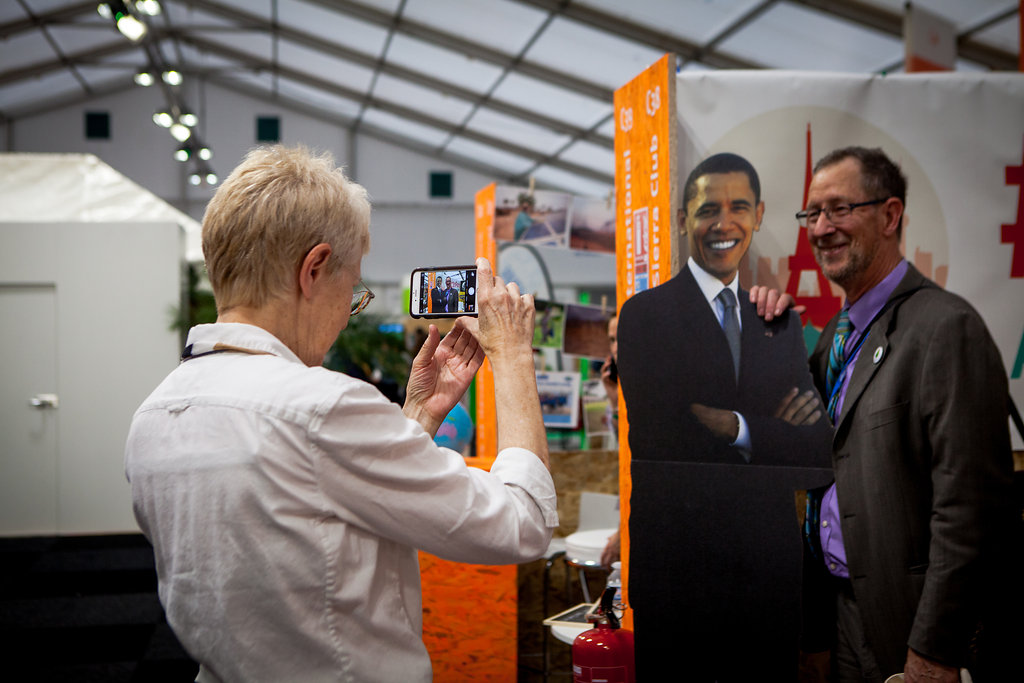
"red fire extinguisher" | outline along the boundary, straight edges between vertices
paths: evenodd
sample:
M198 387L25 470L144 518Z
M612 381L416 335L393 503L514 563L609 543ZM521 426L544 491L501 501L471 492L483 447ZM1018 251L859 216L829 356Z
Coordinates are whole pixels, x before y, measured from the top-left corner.
M602 595L601 604L594 614L588 616L588 620L596 622L595 628L586 631L577 636L572 646L573 683L594 683L599 681L610 683L635 683L634 638L632 631L622 628L619 619L613 609L616 589L608 586Z

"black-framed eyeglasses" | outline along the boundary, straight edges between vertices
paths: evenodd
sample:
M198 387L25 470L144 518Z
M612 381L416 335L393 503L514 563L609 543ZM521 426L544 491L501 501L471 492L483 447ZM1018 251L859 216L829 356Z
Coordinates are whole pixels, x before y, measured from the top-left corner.
M842 224L853 212L856 208L880 204L886 202L890 197L886 197L868 201L853 203L842 204L831 207L816 208L798 212L795 215L800 224L808 227L815 225L823 213L832 224Z
M360 289L353 292L352 298L350 315L355 315L364 310L369 303L375 296L371 290L360 279L359 284Z

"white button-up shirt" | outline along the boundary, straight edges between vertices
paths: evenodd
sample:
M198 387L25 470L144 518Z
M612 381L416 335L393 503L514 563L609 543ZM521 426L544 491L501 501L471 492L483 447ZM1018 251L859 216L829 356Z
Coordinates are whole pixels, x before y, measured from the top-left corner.
M172 628L189 653L202 664L204 677L230 681L430 681L432 668L421 636L422 614L417 548L454 561L508 565L541 557L557 524L555 491L549 472L535 455L522 449L505 449L488 472L467 466L460 454L436 446L428 434L369 384L321 367L308 368L280 341L261 328L239 324L214 324L195 327L188 336L192 357L172 372L135 413L125 456L136 518L155 548L160 596Z

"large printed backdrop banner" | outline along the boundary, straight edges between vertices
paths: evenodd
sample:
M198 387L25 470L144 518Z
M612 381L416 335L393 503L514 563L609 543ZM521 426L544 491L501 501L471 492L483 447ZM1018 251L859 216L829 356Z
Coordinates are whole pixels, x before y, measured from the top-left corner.
M881 76L769 71L724 71L708 73L681 73L676 76L678 167L680 180L707 155L730 150L748 158L759 172L767 212L740 273L742 285L765 284L790 292L808 307L806 335L809 345L840 305L842 294L821 276L793 214L803 208L811 163L833 149L850 145L880 147L901 166L909 180L903 254L926 276L970 301L984 318L1001 351L1015 403L1024 407L1024 140L1024 74L924 74ZM1023 448L1020 436L1014 432L1014 448Z

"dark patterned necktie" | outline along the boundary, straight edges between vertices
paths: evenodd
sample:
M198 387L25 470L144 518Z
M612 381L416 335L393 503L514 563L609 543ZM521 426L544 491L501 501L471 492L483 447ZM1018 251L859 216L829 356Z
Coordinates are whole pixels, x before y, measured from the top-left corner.
M740 358L740 331L736 312L737 300L731 289L725 287L716 298L720 300L724 308L722 327L725 333L733 359L735 377L738 381Z
M848 308L843 308L840 313L829 354L826 378L826 393L829 397L828 412L834 423L840 390L834 390L836 383L842 381L842 375L846 341L850 334L852 327L849 317L849 312Z

